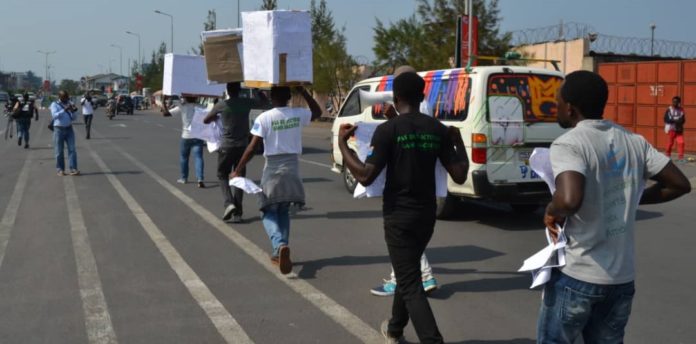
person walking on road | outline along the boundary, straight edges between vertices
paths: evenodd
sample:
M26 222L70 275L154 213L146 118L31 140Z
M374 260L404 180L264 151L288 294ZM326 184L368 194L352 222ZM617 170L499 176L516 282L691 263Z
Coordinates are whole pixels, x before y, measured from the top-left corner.
M393 93L394 103L399 115L378 126L371 141L371 152L363 164L349 148L347 141L354 133L357 127L346 123L339 130L339 146L346 166L360 183L366 186L371 184L386 167L386 180L383 195L383 210L385 239L396 279L396 287L393 299L391 319L383 322L379 328L388 343L396 343L402 339L404 327L411 320L421 343L444 343L424 290L421 279L420 259L434 231L436 207L435 165L438 158L444 166L454 182L460 184L466 181L468 169L468 159L460 131L452 127L448 128L437 120L419 112L419 107L424 98L425 81L416 73L406 71L393 79Z
M29 146L31 120L33 116L37 122L38 120L38 110L35 105L34 101L30 99L27 92L23 96L19 97L17 102L14 106L13 110L14 118L17 127L18 145L21 146L24 140L24 148L28 150Z
M229 99L216 103L204 120L205 125L213 122L219 118L222 125L222 136L218 153L218 163L217 174L224 201L224 211L222 219L234 223L242 223L244 190L229 185L229 175L238 164L249 142L249 115L252 108L263 106L267 101L263 93L259 92L260 97L258 100L238 97L242 86L240 82L227 83L227 92ZM246 169L240 170L240 176L246 176Z
M634 295L634 224L638 205L667 202L690 192L690 183L681 171L664 155L660 153L641 136L627 131L622 127L602 118L608 95L607 83L597 74L586 71L577 71L567 75L557 95L558 121L561 127L571 129L553 142L550 149L550 158L556 185L556 191L546 209L544 222L555 242L559 234L558 226L565 224L563 230L568 243L565 249L566 265L553 270L549 281L545 284L537 329L537 343L574 343L581 334L586 343L622 343ZM647 178L658 182L645 188Z
M88 91L83 97L80 102L82 106L82 112L84 119L86 131L86 139L90 140L91 127L94 111L94 104L92 100L91 94L92 93Z
M421 275L421 279L425 293L429 293L437 289L437 281L433 275L432 268L424 252L420 259ZM390 275L388 279L384 279L382 284L369 290L371 294L377 296L393 296L396 288L396 280L393 267L392 266ZM406 72L410 72L417 73L416 69L408 65L404 65L397 68L394 72L394 77ZM384 112L384 117L389 120L397 116L398 115L393 105L386 106ZM428 105L428 101L424 99L420 105L419 112L433 117L432 111Z
M184 103L170 110L165 107L162 108L162 112L165 117L176 115L181 117L182 125L182 130L180 146L180 177L176 183L185 184L188 182L189 167L189 157L193 152L194 160L195 172L197 179L197 188L205 188L204 179L204 167L203 150L206 145L205 141L192 137L190 132L191 124L197 108L200 109L206 109L198 104L196 97L185 97Z
M56 161L56 167L58 171L58 175L62 176L66 175L65 169L64 152L64 145L67 145L69 166L70 170L69 174L75 176L81 174L77 168L77 155L75 145L75 138L72 123L77 113L77 109L70 101L69 95L67 91L61 90L59 93L59 99L53 102L50 106L50 110L52 115L53 127L53 142Z
M288 107L288 103L291 98L291 91L289 87L276 86L271 88L271 100L274 108L261 114L257 117L251 130L252 138L230 178L241 176L249 160L253 157L256 146L262 141L264 145L264 155L266 160L261 179L260 207L262 214L262 221L272 245L271 263L279 266L281 274L289 274L292 269L292 263L290 259L289 238L290 225L289 210L291 204L303 205L305 201L304 189L299 173L299 156L302 152L302 128L321 116L322 111L319 105L303 87L298 88L310 109Z
M685 120L685 112L681 105L681 99L678 95L672 98L672 104L666 111L664 116L665 130L669 137L666 149L666 155L671 158L672 149L674 146L675 140L677 144L678 158L677 162L686 162L684 159L684 152L685 144L683 135Z

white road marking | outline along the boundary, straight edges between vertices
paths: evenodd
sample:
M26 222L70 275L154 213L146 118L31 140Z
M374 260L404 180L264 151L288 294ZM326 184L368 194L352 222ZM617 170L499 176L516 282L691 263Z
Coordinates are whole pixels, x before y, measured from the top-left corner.
M104 162L87 143L88 149L92 157L100 168L106 175L109 181L160 251L179 278L199 305L203 309L218 331L227 343L243 344L253 342L237 322L183 258L156 225L139 204L132 196Z
M299 161L309 164L310 164L322 167L328 168L330 169L334 167L332 165L317 162L310 160L308 160L301 158L300 157Z
M128 126L125 124L113 124L115 125L110 125L110 127L122 127L124 128Z
M34 152L30 151L27 156L22 167L19 172L18 178L13 192L0 222L0 266L2 266L8 243L11 236L11 232L15 225L16 216L23 197L25 188L27 184L28 179L29 165Z
M383 337L375 330L354 314L306 281L296 278L292 279L280 274L276 267L271 265L268 254L233 228L221 220L215 215L160 176L148 167L114 144L113 148L119 152L163 187L201 217L205 221L215 228L241 249L254 260L280 280L344 328L350 333L365 343L375 343L383 341Z
M88 337L89 343L102 344L118 343L102 288L102 287L95 259L90 246L88 234L81 209L73 178L67 177L63 179L71 232L73 247L77 269L78 281L85 320L85 326Z
M692 186L692 187L696 187L696 177L693 177L689 180Z

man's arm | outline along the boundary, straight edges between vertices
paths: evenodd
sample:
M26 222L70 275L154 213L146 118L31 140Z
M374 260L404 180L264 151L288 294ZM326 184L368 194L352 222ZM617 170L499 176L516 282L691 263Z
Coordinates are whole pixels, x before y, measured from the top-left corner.
M307 90L302 87L298 87L303 97L307 103L311 112L312 116L311 117L311 121L315 120L321 116L322 112L321 108L314 98L307 92Z
M691 191L691 184L685 175L672 162L668 162L668 164L656 175L652 179L656 181L656 183L645 189L640 200L640 204L654 204L667 202L675 199Z
M224 102L218 102L211 110L206 116L203 121L205 124L209 124L214 121L217 120L218 114L222 112L224 108L225 104Z
M463 184L467 179L469 167L469 161L465 146L462 139L460 131L458 128L450 126L448 129L448 133L455 148L456 159L444 166L454 182L458 184Z
M340 127L339 134L339 148L343 156L344 168L348 168L358 182L365 186L371 185L378 176L382 169L372 164L366 164L360 161L353 151L348 148L347 141L354 133L357 127L350 124L344 124Z
M549 229L552 239L556 242L558 235L556 228L557 223L561 225L566 217L574 215L579 210L582 205L584 197L585 175L575 171L564 171L555 178L556 190L552 197L552 201L547 205L544 220L545 225Z
M234 171L230 175L230 179L240 176L246 165L254 156L255 147L264 139L256 135L252 135L252 139L250 143L245 150L241 158Z

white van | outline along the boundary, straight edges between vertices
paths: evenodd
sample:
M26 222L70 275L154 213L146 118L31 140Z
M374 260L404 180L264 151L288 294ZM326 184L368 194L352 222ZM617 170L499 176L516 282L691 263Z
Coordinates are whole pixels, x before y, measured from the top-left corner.
M468 181L461 185L448 180L448 196L438 200L438 218L448 217L455 209L457 198L469 198L489 200L510 204L517 211L531 211L550 199L548 188L530 168L528 160L534 147L549 147L552 141L564 132L556 122L556 93L563 80L563 74L557 71L517 66L473 67L468 74L463 68L420 72L426 83L425 98L434 116L447 125L460 128L470 161ZM359 90L374 92L392 90L392 76L384 76L364 80L356 84L344 101L332 127L332 156L334 163L333 172L342 173L347 190L352 193L355 186L355 180L343 165L343 159L338 148L338 130L343 123L374 122L383 122L383 104L368 106L361 100Z

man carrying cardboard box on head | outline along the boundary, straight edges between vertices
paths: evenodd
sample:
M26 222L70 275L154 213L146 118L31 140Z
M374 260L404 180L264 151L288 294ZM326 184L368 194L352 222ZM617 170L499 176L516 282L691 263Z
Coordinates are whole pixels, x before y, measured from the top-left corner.
M290 203L305 204L303 185L299 173L299 156L302 152L302 128L321 116L322 111L319 105L303 87L297 87L309 106L309 110L305 108L291 108L287 106L291 96L290 87L282 86L273 86L271 90L272 109L263 113L257 117L251 130L252 139L230 178L242 176L246 165L253 156L255 147L259 142L263 141L266 161L261 180L260 208L262 212L263 223L272 245L271 263L279 266L281 273L286 274L292 270L292 264L290 260L289 239L290 220L289 215Z
M241 82L231 82L226 85L229 99L218 102L204 119L204 123L208 124L220 118L222 125L222 138L218 152L218 166L217 173L224 200L224 207L223 220L238 223L242 223L243 207L242 203L244 193L241 189L234 187L234 195L228 178L233 168L237 167L244 152L249 142L249 114L252 109L263 107L267 100L264 93L258 92L259 99L240 98ZM243 168L239 174L244 177L247 172Z

